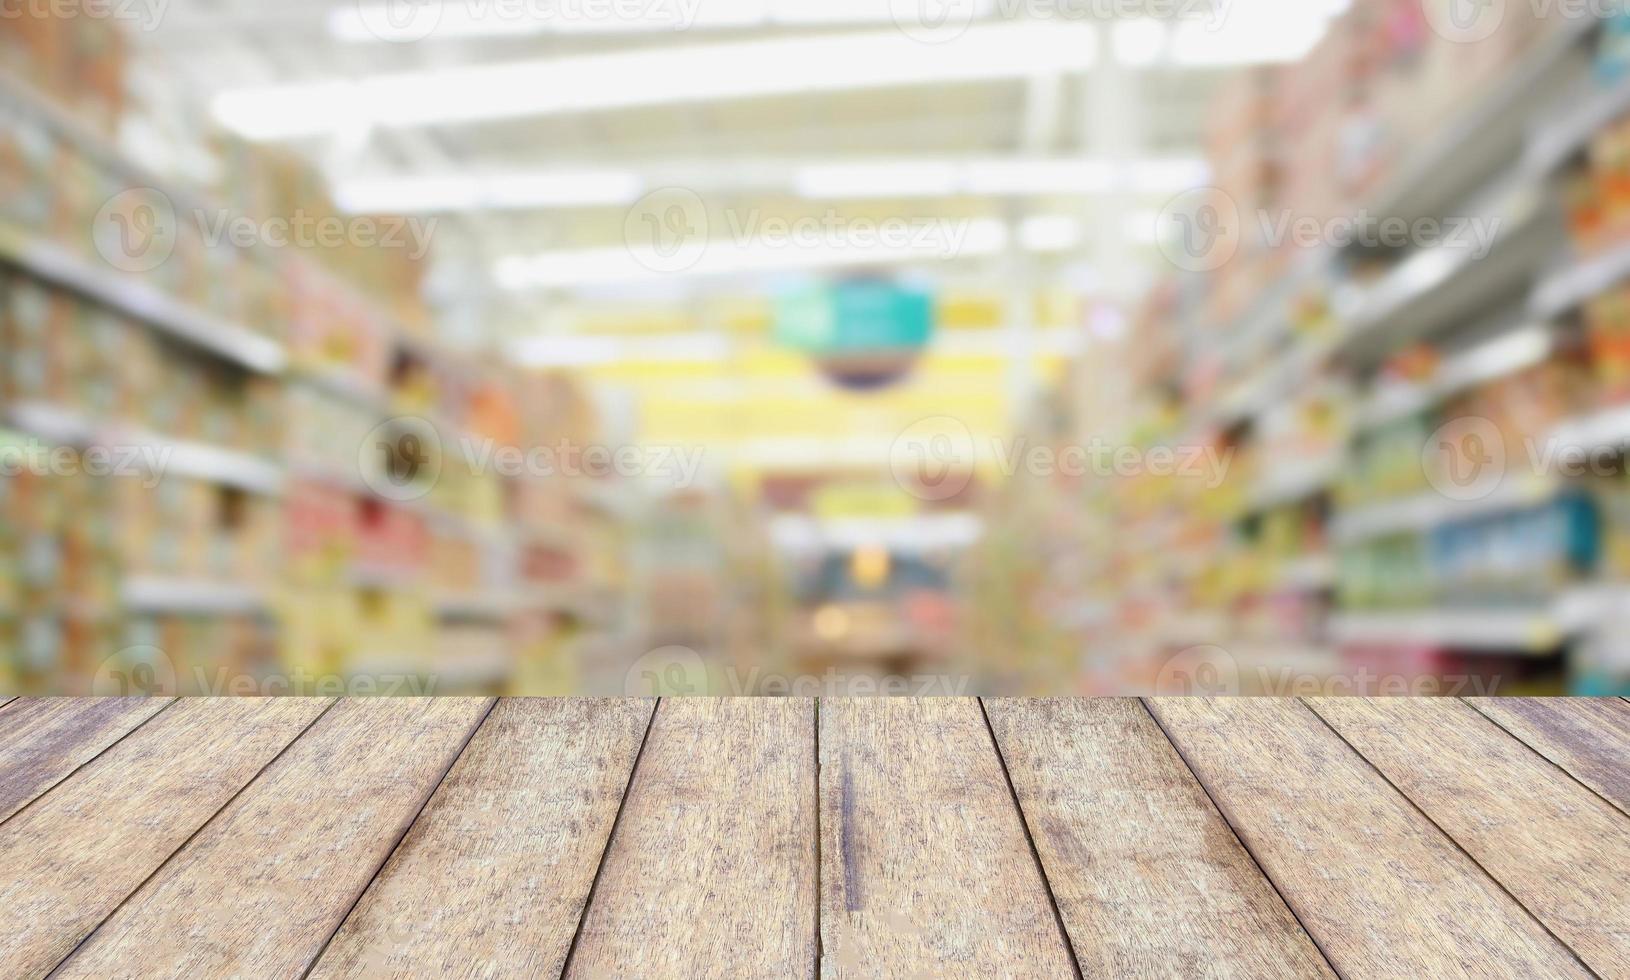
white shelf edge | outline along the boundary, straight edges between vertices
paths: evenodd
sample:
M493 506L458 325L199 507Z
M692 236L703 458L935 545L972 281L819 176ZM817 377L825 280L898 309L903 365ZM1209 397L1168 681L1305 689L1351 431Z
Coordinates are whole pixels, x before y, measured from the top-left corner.
M287 358L281 344L246 327L232 324L188 307L144 283L111 270L100 270L55 244L34 238L9 227L0 226L0 260L52 285L77 294L143 324L161 334L256 373L276 376L286 368Z
M224 614L255 614L271 611L272 603L268 594L254 587L203 580L180 579L155 576L137 576L125 581L121 589L120 602L129 612L182 613L192 612Z
M1511 479L1483 499L1463 501L1432 492L1423 493L1401 500L1369 505L1335 515L1330 526L1330 539L1339 544L1349 544L1390 534L1427 531L1453 522L1495 515L1543 503L1553 498L1560 491L1560 483L1554 479Z

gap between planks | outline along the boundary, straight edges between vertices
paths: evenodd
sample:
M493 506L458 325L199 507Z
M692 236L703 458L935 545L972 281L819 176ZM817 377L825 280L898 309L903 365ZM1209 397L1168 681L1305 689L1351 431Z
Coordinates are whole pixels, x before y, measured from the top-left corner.
M1057 899L1054 887L1043 862L1028 818L1023 808L1006 759L991 722L984 698L980 697L977 701L991 747L996 757L1033 861L1043 885L1057 928L1062 939L1076 980L1083 980L1083 975L1074 941L1070 935Z
M471 743L490 718L500 699L492 698L482 716L470 730L456 752L452 753L447 766L426 795L410 820L405 823L400 834L383 856L367 880L363 882L343 915L338 918L334 928L318 948L301 974L301 980L305 980L316 968L334 940L370 888L412 830Z
M1593 976L1597 974L1574 947L1557 934L1529 905L1524 902L1453 834L1419 804L1412 795L1407 793L1374 761L1360 749L1304 697L1296 700L1369 768L1379 779L1466 858L1477 869L1576 961L1578 966Z
M1345 980L1345 976L1319 938L1309 927L1295 907L1287 898L1280 883L1270 874L1258 855L1221 805L1210 787L1179 744L1149 704L1147 698L1137 698L1138 703L1161 733L1189 774L1252 863L1323 959L1333 974Z
M234 792L205 820L196 828L161 862L133 888L89 931L74 946L51 970L47 978L56 976L64 965L74 957L108 921L151 881L161 873L177 855L181 853L242 795L261 778L264 773L276 763L340 702L334 699Z

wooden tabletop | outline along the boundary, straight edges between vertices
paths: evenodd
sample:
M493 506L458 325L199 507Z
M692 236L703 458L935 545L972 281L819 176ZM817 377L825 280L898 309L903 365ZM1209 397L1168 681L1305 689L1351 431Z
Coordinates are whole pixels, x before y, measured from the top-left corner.
M1473 977L1630 976L1630 701L1106 700L17 700L0 707L0 972L9 977L535 977L646 978L1214 976Z

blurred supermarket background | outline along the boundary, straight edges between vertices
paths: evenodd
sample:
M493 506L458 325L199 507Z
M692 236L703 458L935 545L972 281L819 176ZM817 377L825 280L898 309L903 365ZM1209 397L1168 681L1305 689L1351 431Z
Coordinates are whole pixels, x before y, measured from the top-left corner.
M1630 477L1630 22L1602 0L0 0L0 693L960 693L1630 693Z

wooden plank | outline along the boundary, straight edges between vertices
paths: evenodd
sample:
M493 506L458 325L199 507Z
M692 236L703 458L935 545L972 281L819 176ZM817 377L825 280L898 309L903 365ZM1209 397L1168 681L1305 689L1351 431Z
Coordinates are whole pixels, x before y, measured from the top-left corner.
M1223 962L1238 975L1256 977L1334 977L1319 951L1241 844L1142 704L1138 700L1066 700L1032 701L990 700L984 704L1082 970L1087 976L1199 976Z
M44 976L155 870L330 705L328 701L288 699L221 699L181 701L109 749L0 828L0 920L9 924L0 933L0 960L14 976Z
M567 976L595 978L676 977L784 978L813 976L816 959L816 876L814 704L811 700L697 699L660 702L568 963Z
M1620 699L1477 699L1468 700L1476 709L1630 815L1630 703Z
M0 822L4 821L171 703L171 699L101 698L58 699L21 698L6 706L0 717Z
M1579 961L1301 702L1259 699L1204 700L1156 699L1148 703L1172 741L1338 972L1346 976L1589 976Z
M485 978L559 976L654 708L653 701L502 700L318 962L313 978L478 974Z
M1591 968L1603 976L1630 976L1630 818L1467 705L1455 700L1399 699L1367 700L1318 699L1309 704L1336 730Z
M1074 975L1076 970L977 700L824 700L820 706L821 802L821 916L824 976L835 978L959 976L1057 979Z
M471 699L352 699L334 706L110 917L59 968L57 977L192 976L294 977L304 972L347 914L488 711L491 701Z

